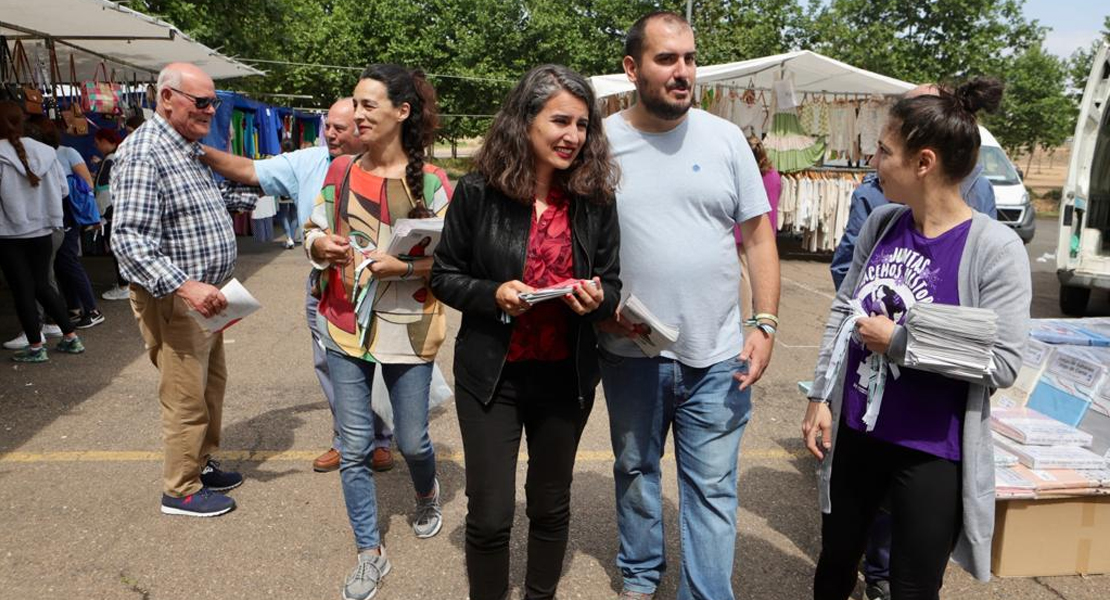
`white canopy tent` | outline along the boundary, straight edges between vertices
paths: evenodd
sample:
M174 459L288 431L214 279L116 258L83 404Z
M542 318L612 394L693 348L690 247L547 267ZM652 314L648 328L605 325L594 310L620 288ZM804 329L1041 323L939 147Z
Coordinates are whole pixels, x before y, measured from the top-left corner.
M221 79L264 74L263 72L239 62L193 40L169 23L106 0L0 0L0 34L8 38L9 46L16 40L22 40L37 74L49 71L48 54L45 50L46 39L54 42L63 82L69 83L69 54L74 56L78 81L93 79L94 70L103 61L109 71L115 69L118 81L130 81L135 74L140 81L151 81L162 67L171 62L187 62L195 64L215 79Z
M698 84L723 83L759 89L771 89L776 74L783 70L793 74L795 90L800 93L899 95L913 88L913 84L855 67L810 51L804 50L731 63L697 67L697 80ZM599 98L635 90L634 86L623 73L590 77L591 83Z

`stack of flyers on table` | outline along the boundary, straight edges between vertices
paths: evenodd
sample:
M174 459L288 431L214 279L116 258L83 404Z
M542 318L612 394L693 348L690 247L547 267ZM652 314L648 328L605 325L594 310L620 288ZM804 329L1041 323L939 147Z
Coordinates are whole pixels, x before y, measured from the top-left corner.
M1030 337L1047 343L1086 346L1110 346L1110 323L1104 318L1096 319L1033 319L1031 322Z
M993 371L992 347L997 336L997 314L989 309L930 303L918 303L908 310L905 322L908 336L905 357L905 365L917 369L970 378L978 378Z
M1091 445L1093 438L1091 434L1081 431L1074 427L1047 416L1033 409L1027 408L1008 408L991 410L991 423L993 431L1020 443L1030 445L1054 445L1087 447Z
M662 322L632 293L623 298L618 308L621 320L636 329L637 335L633 340L648 357L656 357L678 340L680 333L678 329Z
M1046 446L1026 445L1003 436L995 437L995 444L1008 452L1017 456L1019 463L1033 469L1103 469L1107 467L1104 457L1098 455L1083 447L1062 445Z
M205 317L200 313L190 308L189 313L209 335L221 332L261 308L260 304L237 279L232 279L220 289L228 303L226 308L221 312L210 317Z

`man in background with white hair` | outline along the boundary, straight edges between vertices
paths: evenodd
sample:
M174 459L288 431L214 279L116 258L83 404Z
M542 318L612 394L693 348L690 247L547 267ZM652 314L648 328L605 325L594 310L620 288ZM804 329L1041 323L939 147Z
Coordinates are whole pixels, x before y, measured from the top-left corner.
M198 141L206 135L219 102L212 79L194 64L174 63L163 68L157 82L158 104L156 115L127 137L118 150L110 179L115 209L113 245L123 276L130 281L130 302L151 359L160 372L159 392L164 446L164 488L161 505L162 513L204 517L220 515L234 509L236 502L222 493L243 483L240 474L221 471L211 457L219 445L223 398L227 379L222 333L207 334L188 313L193 309L207 318L224 310L228 302L218 287L231 278L238 252L229 210L253 210L253 197L235 197L236 205L222 197L209 169L198 161L203 151Z

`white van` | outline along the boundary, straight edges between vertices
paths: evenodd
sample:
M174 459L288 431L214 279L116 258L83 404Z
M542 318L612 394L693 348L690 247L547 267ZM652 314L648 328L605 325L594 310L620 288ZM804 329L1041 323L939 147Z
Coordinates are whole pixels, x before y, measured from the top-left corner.
M1092 289L1110 290L1110 111L1107 106L1110 95L1110 42L1104 42L1096 53L1090 76L1085 87L1073 143L1068 173L1061 200L1059 237L1056 254L1057 274L1061 285L1059 299L1061 310L1067 315L1082 316L1085 312Z
M1028 244L1033 239L1035 232L1035 212L1021 174L1015 167L991 133L980 125L979 130L981 141L978 163L983 167L982 175L991 183L995 196L998 221L1011 227L1018 233L1024 243Z

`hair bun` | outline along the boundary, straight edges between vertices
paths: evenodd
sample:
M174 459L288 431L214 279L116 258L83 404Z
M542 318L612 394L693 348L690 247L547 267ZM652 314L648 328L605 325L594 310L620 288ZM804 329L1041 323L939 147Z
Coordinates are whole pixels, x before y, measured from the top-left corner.
M962 84L955 89L953 94L961 107L973 114L983 110L993 113L1000 105L1002 98L1004 86L997 78L978 77Z

